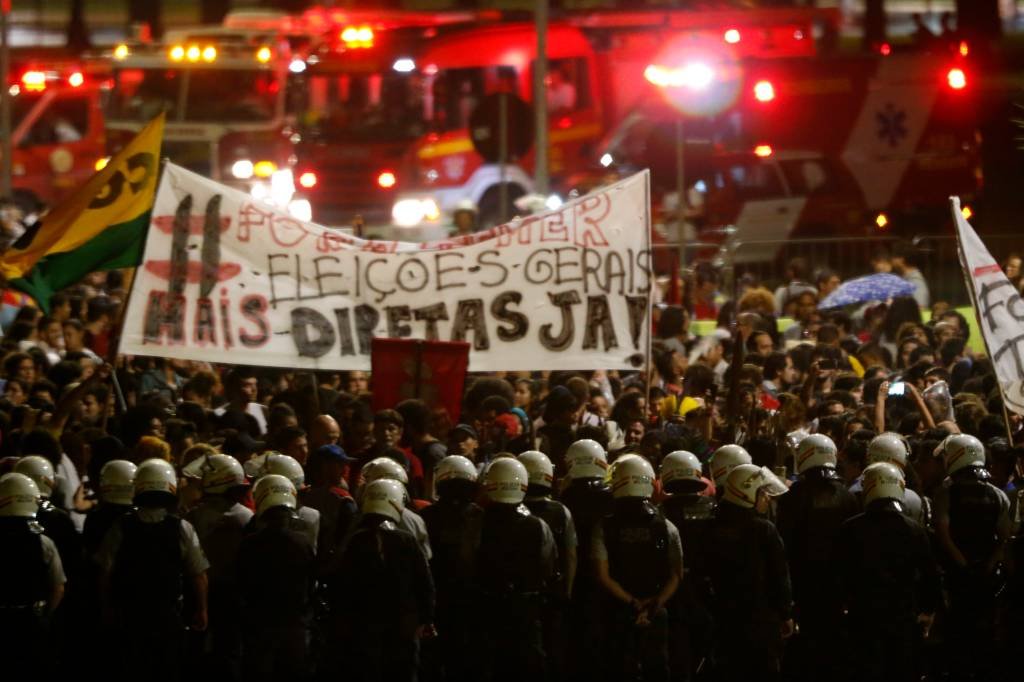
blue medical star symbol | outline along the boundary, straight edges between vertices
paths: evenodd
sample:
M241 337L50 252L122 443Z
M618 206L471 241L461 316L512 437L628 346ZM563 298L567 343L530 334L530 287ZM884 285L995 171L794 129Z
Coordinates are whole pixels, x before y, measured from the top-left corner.
M896 147L904 137L908 136L908 131L906 127L906 110L898 109L890 102L885 105L883 110L876 113L876 119L878 126L877 132L879 139L888 142L890 147Z

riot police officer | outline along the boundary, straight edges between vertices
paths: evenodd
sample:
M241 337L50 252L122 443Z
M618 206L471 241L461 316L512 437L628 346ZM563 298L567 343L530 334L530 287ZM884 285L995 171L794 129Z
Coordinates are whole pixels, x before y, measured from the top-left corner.
M1004 549L1012 533L1009 502L1004 492L989 482L990 475L985 468L985 450L981 442L972 435L958 434L947 437L940 446L950 483L937 491L935 497L935 525L945 564L949 594L949 634L959 644L951 662L952 671L960 679L989 679L994 662L993 644L995 637L996 594L1001 586L1001 565Z
M471 680L474 675L466 653L469 646L470 625L467 618L472 607L459 580L459 565L464 537L470 524L478 524L483 509L473 502L478 492L477 469L469 459L459 455L450 455L440 460L435 469L433 479L439 498L436 503L423 509L421 514L427 529L433 554L430 564L435 583L437 607L437 638L424 642L424 667L428 679L456 681Z
M902 472L893 464L880 462L868 466L863 473L864 512L846 521L841 528L835 546L836 569L842 582L851 640L851 660L846 663L855 670L857 679L908 682L920 679L918 660L921 649L921 635L927 636L936 609L941 599L938 571L927 533L921 525L904 514L903 505L905 485Z
M558 575L553 579L550 591L550 597L544 609L544 633L549 672L552 679L563 679L565 671L565 656L567 645L565 621L568 599L572 593L578 565L576 528L571 514L566 506L552 497L552 488L554 484L554 466L548 457L539 451L527 451L517 456L528 472L528 485L524 503L531 513L544 520L552 531L559 558Z
M706 555L709 576L714 592L713 614L715 621L715 664L721 680L743 682L753 679L776 679L779 670L783 639L793 633L791 584L782 541L774 525L757 514L755 508L766 487L773 493L781 493L786 489L769 471L751 464L740 464L730 471L725 481L724 492L714 519L709 527Z
M429 566L416 538L400 526L406 495L405 487L394 479L380 478L367 484L360 495L362 516L342 552L336 579L331 581L331 590L345 589L345 594L338 595L336 603L345 604L354 679L379 682L416 680L419 639L433 632L435 594ZM357 586L358 590L348 591L343 585Z
M823 434L811 434L801 439L795 451L795 462L798 478L780 499L777 508L777 524L789 560L797 617L801 625L801 631L795 643L799 645L794 655L799 678L809 680L835 676L834 667L840 665L831 649L841 635L842 607L835 573L831 568L832 553L838 532L844 522L858 513L860 505L836 472L837 449L831 438Z
M591 539L594 527L611 509L612 496L605 479L608 467L606 451L595 440L583 439L570 444L565 456L568 482L560 497L572 516L578 537L578 555L589 561ZM579 571L574 581L568 616L568 629L576 635L570 639L567 663L571 679L592 681L602 672L597 657L593 656L593 649L601 640L601 623L596 601L597 590L592 571Z
M243 537L237 551L237 588L243 644L242 670L245 680L298 679L308 672L308 639L312 608L315 554L301 526L294 523L297 500L295 485L285 476L270 474L259 479L252 489L258 523L251 525L252 532ZM227 464L224 469L235 469Z
M5 674L11 679L27 679L45 676L48 660L47 619L61 602L66 582L59 553L53 541L43 533L43 529L35 520L40 500L39 489L32 479L22 473L9 473L0 477L0 543L5 557L0 563L0 640L5 650Z
M176 679L184 633L183 607L186 580L191 588L192 605L191 628L204 632L207 625L207 562L194 529L190 523L172 514L176 506L177 475L173 467L163 459L149 459L139 464L134 481L134 511L120 518L111 527L104 539L98 557L101 574L101 594L108 619L119 629L117 656L123 662L123 677L133 679L141 669L149 670L154 679Z
M719 500L724 493L724 489L727 477L733 468L742 464L752 464L752 459L746 449L736 444L727 444L716 449L709 459L709 468L711 476L716 488L716 496Z
M663 459L659 472L663 491L669 495L661 504L661 513L679 530L685 559L683 579L675 597L668 604L670 636L670 661L674 679L688 680L699 665L710 653L711 618L709 608L710 594L704 552L709 523L714 517L716 502L713 496L704 494L709 484L702 476L702 465L694 453L680 450L672 452Z
M198 505L189 511L185 518L195 527L202 548L209 562L209 608L211 616L208 647L213 657L213 668L229 679L238 678L241 659L241 643L240 598L235 581L236 558L247 526L253 516L253 512L242 504L249 487L242 465L232 456L215 454L204 458L198 470L201 476L202 497Z
M305 483L305 474L301 464L293 457L276 452L269 452L257 458L260 462L251 468L253 478L258 479L270 474L282 475L290 480L297 491L303 490ZM315 552L317 553L320 533L320 514L318 510L298 502L294 513L290 517L290 525L295 529L304 532ZM253 520L258 527L261 522L257 515Z
M490 463L484 473L483 490L489 502L477 527L469 530L464 547L465 579L479 599L476 652L479 656L477 667L479 678L488 682L533 679L543 679L546 673L546 660L542 637L542 605L544 596L557 570L557 552L551 531L543 520L535 516L522 504L528 487L528 475L524 466L512 457L499 457Z
M97 506L89 512L86 517L83 532L83 542L87 557L93 557L98 550L106 533L116 520L131 511L134 492L134 479L137 467L134 463L126 460L111 460L101 467L98 495L99 501Z
M608 662L606 679L612 682L620 680L669 680L667 604L677 590L683 572L683 553L678 531L672 523L664 518L650 502L654 489L655 472L649 462L638 455L622 455L612 466L613 511L595 526L591 551L598 582L605 591L605 616L608 624L607 641Z
M869 443L866 458L868 464L884 462L892 464L901 470L905 478L912 474L914 468L908 466L909 450L907 443L898 433L885 432L873 438ZM927 527L930 522L927 511L928 507L923 499L909 486L905 486L902 508L905 513L919 523ZM854 482L850 489L858 495L862 495L862 478Z
M96 627L95 616L102 609L98 591L100 570L95 558L109 529L121 518L131 512L134 493L134 479L137 468L135 464L126 460L112 460L103 465L100 474L98 494L99 502L85 517L82 539L85 551L80 592L81 599L78 622L80 629L78 636L81 651L86 653L100 651L104 640L111 635L101 627Z
M49 460L39 455L29 455L18 460L13 471L26 475L36 483L40 494L40 504L35 518L57 547L60 554L63 567L71 589L75 589L82 552L81 538L68 512L54 505L51 498L55 487L55 474L53 466Z
M378 457L365 464L361 471L364 487L377 480L385 479L398 481L406 492L406 501L410 499L408 491L409 478L405 468L394 460L388 457ZM402 509L399 525L413 535L419 543L422 551L428 562L432 557L432 550L426 526L421 516L410 509L405 503Z
M528 485L524 503L531 513L545 521L551 529L560 558L559 573L553 591L566 599L572 592L574 580L577 572L577 533L572 515L567 506L552 498L552 490L554 478L554 466L548 457L539 451L526 451L516 458L526 467L528 475Z

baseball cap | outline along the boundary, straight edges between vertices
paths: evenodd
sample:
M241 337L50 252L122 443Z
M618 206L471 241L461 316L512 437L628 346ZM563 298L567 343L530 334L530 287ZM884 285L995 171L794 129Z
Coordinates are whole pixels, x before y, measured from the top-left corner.
M454 438L459 435L462 434L475 440L479 440L478 434L474 428L467 424L463 423L455 426L450 433L450 438Z

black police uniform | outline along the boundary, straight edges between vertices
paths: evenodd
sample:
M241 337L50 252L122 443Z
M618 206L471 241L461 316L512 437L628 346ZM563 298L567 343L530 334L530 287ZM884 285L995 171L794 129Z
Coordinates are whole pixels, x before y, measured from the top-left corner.
M853 670L855 679L900 682L919 680L921 644L917 615L924 613L934 613L941 599L938 570L927 533L921 525L904 514L900 502L888 499L877 499L868 504L864 513L851 518L842 525L836 540L834 571L840 578L848 616L850 639L848 669ZM831 647L828 653L835 658L835 649Z
M113 524L120 518L132 510L132 505L111 504L101 501L98 506L90 511L86 516L82 534L82 542L86 557L93 557L98 552L107 533Z
M575 570L574 575L578 575L579 554L577 552L575 566L569 567L570 553L576 553L579 541L574 521L567 507L549 496L549 490L543 489L540 495L541 489L531 485L524 503L531 513L545 521L552 533L559 558L558 572L552 579L544 609L543 623L544 629L544 645L551 679L563 679L566 671L566 659L568 643L568 634L566 628L566 617L569 593L569 570ZM588 557L582 557L586 565Z
M483 509L465 497L443 494L435 504L424 508L420 513L426 525L432 550L432 557L429 563L436 588L437 638L423 642L424 676L427 680L469 681L476 675L470 659L466 654L470 645L470 632L469 615L473 606L459 579L463 545L467 530L471 524L479 524ZM449 482L443 482L442 488Z
M705 555L709 524L714 517L717 504L714 497L696 493L674 493L661 503L661 512L680 532L684 558L684 576L676 595L668 602L670 664L674 680L690 680L702 662L711 655L712 619L710 609L710 588Z
M157 679L175 679L182 659L184 627L183 616L185 560L181 548L182 520L171 514L154 523L143 522L135 512L123 516L111 530L120 529L121 537L109 576L113 605L117 611L120 643L114 645L124 658L123 676L129 680L141 670L148 670Z
M656 598L670 581L674 570L671 555L669 523L648 500L640 498L625 498L615 501L613 512L602 520L599 530L607 555L609 576L628 593L640 601ZM668 623L666 609L660 609L650 615L650 624L642 627L636 625L637 613L633 607L605 594L602 599L605 606L607 629L606 651L608 664L605 678L611 682L622 680L662 681L669 679L668 650Z
M603 640L600 613L597 597L598 591L591 571L578 571L570 601L568 616L568 630L573 633L567 658L570 679L590 682L601 674L600 659L592 654L595 649L600 650ZM590 542L595 525L611 511L612 499L611 491L602 479L597 478L573 479L560 496L561 502L569 509L575 524L579 543L577 555L587 562L591 554Z
M1006 494L988 482L989 473L980 467L970 467L956 472L950 478L949 484L936 492L934 506L937 526L948 529L949 539L959 550L966 560L966 566L959 566L947 552L944 559L949 597L949 637L957 642L955 649L949 649L951 670L959 679L990 679L995 661L997 594L1003 587L1000 573L993 561L1010 535L1009 503Z
M837 644L841 646L842 604L837 577L831 565L833 549L839 530L843 523L859 512L859 503L832 467L814 467L801 475L777 502L777 525L788 556L800 633L787 651L787 669L791 652L794 656L793 667L799 679L811 680L836 676L842 663L833 651Z
M434 622L435 590L428 563L415 537L383 515L367 514L362 516L341 554L338 569L330 584L332 608L347 622L347 639L337 644L350 644L351 679L378 682L400 682L416 679L419 662L418 629Z
M46 676L50 661L46 607L52 590L50 565L48 565L42 526L30 519L4 516L0 521L0 545L3 549L3 559L0 563L0 641L5 652L5 675L12 679L37 679ZM59 555L53 558L59 562Z
M236 586L241 603L243 680L298 679L309 672L309 634L312 612L312 597L314 586L314 553L307 535L294 527L292 511L284 506L264 511L259 527L250 523L249 532L241 541L237 555Z
M773 679L778 673L782 651L781 626L792 615L792 593L789 573L782 541L774 525L769 521L758 516L754 509L743 508L723 499L709 528L706 554L708 573L714 593L713 615L715 620L715 664L721 680L743 682L753 679Z
M464 545L464 567L468 572L466 577L477 600L475 629L478 679L488 682L543 679L546 674L546 656L543 645L542 624L542 603L556 570L557 555L550 529L544 521L530 513L524 505L494 504L485 509L478 527L470 530Z
M95 560L101 548L104 539L112 526L132 510L132 506L100 502L98 506L91 510L86 516L81 538L84 554L79 580L75 587L75 591L78 595L78 613L76 619L78 626L78 632L72 634L70 643L74 649L70 655L76 660L81 656L87 656L103 649L105 639L112 635L104 627L97 627L96 617L101 611L102 604L98 590L100 569ZM78 646L74 644L78 639Z
M194 526L202 548L210 564L208 572L209 584L208 593L209 627L199 643L203 651L202 670L208 674L227 679L237 679L240 675L242 640L241 599L236 583L235 574L237 555L248 524L253 515L252 511L237 502L231 494L209 494L195 507L188 512L186 519Z
M82 560L82 539L67 511L53 505L49 499L45 499L40 503L36 518L37 522L41 525L46 535L51 538L59 551L64 571L68 578L70 585L74 586Z

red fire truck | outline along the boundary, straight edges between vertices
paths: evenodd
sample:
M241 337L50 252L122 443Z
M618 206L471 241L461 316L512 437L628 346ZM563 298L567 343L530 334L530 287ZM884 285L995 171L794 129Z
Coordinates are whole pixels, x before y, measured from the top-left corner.
M298 152L296 176L318 215L326 213L343 221L356 212L390 219L408 235L411 227L439 228L455 205L467 198L479 206L484 223L511 209L498 205L503 180L508 202L532 190L532 154L504 167L484 162L472 146L467 123L477 104L493 92L506 92L531 101L536 39L533 24L505 20L494 12L474 15L432 15L417 23L406 17L391 27L372 22L363 27L370 39L359 45L346 44L345 31L358 43L359 27L342 28L340 47L314 52L306 64L309 127ZM728 45L741 58L814 54L813 27L821 12L783 10L764 12L607 12L579 14L553 23L548 34L550 171L559 180L588 164L595 144L646 94L642 76L668 35L687 35Z
M727 233L740 246L734 253L734 263L771 259L785 240L801 237L825 237L932 231L948 223L947 197L956 193L966 202L974 201L982 183L970 67L966 60L931 53L825 57L814 60L787 60L749 64L741 80L741 105L720 116L687 123L684 146L686 214L703 241L721 241ZM654 90L648 103L634 112L602 143L593 169L572 179L578 190L648 167L652 170L652 198L656 212L675 217L678 204L678 134L681 117L674 104L682 95L663 85L664 77L654 76L663 91Z
M12 180L15 192L31 203L51 205L61 200L94 173L106 156L104 124L100 92L106 78L99 64L30 60L15 64L16 81L8 87L12 101Z
M296 62L291 51L290 36L275 30L215 27L170 34L161 45L118 45L113 52L113 87L107 114L108 130L115 150L162 110L168 112L162 153L174 162L203 175L250 192L254 197L285 208L297 218L310 218L309 202L295 199L293 174L295 131L287 105L289 68Z

